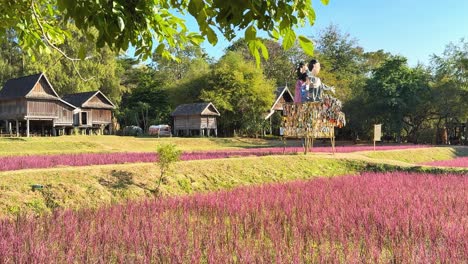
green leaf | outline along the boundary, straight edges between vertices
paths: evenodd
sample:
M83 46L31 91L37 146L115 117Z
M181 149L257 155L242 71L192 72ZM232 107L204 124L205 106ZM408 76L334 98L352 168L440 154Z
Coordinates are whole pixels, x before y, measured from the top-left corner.
M189 13L194 16L196 16L203 7L203 4L201 0L192 0L189 2L188 9Z
M200 45L205 39L201 35L197 34L192 34L190 35L189 36L189 40L192 44L196 45Z
M278 40L280 37L280 35L277 29L276 28L271 31L271 36L276 40Z
M125 26L125 24L122 18L123 17L119 17L117 18L118 22L118 25L121 32L124 30Z
M156 51L156 53L161 55L165 48L165 46L162 42L161 44L159 44L155 51Z
M329 4L329 0L321 0L322 4L327 5Z
M261 44L261 41L257 40L249 40L251 41L247 41L249 49L252 55L255 57L257 68L260 67L260 54L258 50L261 47L257 44L260 42ZM263 43L262 44L263 46Z
M248 27L245 32L245 39L246 41L255 40L256 38L256 28L252 25Z
M301 47L306 54L310 56L313 56L314 54L314 44L311 40L304 36L301 35L297 38L299 38L299 43Z
M49 16L53 16L54 13L53 8L51 4L47 4L47 8L48 10Z
M308 19L310 23L311 27L312 26L315 24L316 16L314 9L310 8L310 10L308 12Z
M217 35L216 34L212 28L208 26L206 29L206 34L208 38L209 43L213 45L215 45L218 41Z
M264 45L262 41L258 40L257 41L257 46L260 47L260 48L262 52L262 55L266 61L267 59L268 61L269 57L268 50L265 45Z
M294 31L290 29L287 29L284 36L283 41L283 47L285 50L289 49L293 46L296 39L296 36Z

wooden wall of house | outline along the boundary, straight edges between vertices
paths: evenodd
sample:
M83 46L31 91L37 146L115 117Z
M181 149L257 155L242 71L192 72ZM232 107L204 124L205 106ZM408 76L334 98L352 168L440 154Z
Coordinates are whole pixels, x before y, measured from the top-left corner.
M41 117L58 117L58 106L57 101L37 100L28 100L27 103L27 114L28 116Z
M0 119L16 119L24 117L26 114L26 102L22 99L18 99L14 100L0 101Z
M57 124L61 124L72 125L73 123L73 108L67 105L59 103L58 106L58 117L55 122Z
M273 110L280 111L278 110L283 110L283 106L285 102L285 100L282 96L275 105L274 104Z
M174 129L176 130L180 130L193 129L195 130L207 128L210 129L216 129L217 127L217 121L215 116L177 116L175 117L174 118Z
M201 128L216 129L217 127L217 121L215 116L202 116L201 119Z
M91 112L93 123L104 123L108 124L112 123L112 115L111 110L105 109L92 109Z
M194 115L190 116L178 116L174 117L174 129L176 130L195 129L200 129L202 121L201 120L201 116L195 115L197 116Z
M107 101L101 94L97 94L97 95L93 97L87 102L83 106L83 107L90 108L107 108L112 107L112 105L107 103Z
M45 78L40 78L42 79L38 82L36 84L33 88L30 93L31 96L38 97L46 97L51 96L56 97L52 90L44 79Z

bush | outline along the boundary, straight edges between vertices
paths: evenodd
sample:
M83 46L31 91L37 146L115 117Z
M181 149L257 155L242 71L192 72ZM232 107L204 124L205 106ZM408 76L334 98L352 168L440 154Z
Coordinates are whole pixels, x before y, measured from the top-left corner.
M161 182L165 180L165 176L166 176L170 169L172 164L180 159L181 151L176 149L176 146L173 144L162 144L157 148L158 158L158 162L160 170L160 173L158 183L155 192L158 195Z

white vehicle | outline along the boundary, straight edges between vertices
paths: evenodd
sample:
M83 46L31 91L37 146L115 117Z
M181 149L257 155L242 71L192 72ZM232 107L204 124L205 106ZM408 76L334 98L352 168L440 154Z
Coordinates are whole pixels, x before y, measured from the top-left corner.
M158 137L163 136L168 136L172 137L171 128L169 125L153 125L149 127L149 132L148 130L149 135L157 135Z

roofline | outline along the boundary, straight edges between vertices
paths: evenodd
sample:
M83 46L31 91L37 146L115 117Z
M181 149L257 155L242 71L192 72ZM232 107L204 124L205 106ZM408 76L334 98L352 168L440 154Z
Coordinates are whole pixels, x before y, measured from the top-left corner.
M282 91L278 96L276 100L270 109L270 113L265 117L265 120L269 118L275 111L271 109L278 103L278 102L283 95L286 90L293 100L294 98L289 90L288 86L287 85L285 86L284 87Z
M188 104L182 104L176 107L176 109L174 111L172 111L170 115L171 117L176 116L190 116L194 114L180 114L174 115L174 113L177 108L184 105L188 105L197 104L199 103L190 103ZM200 115L211 105L212 105L216 112L217 116L221 116L221 115L217 109L212 102L207 102L209 103L204 102L208 105L199 113Z
M220 115L220 113L219 112L212 102L209 102L207 106L203 109L202 114L210 105L213 106L213 107L218 115L219 117Z
M56 97L60 99L60 97L55 90L45 74L46 73L41 72L39 77L32 87L31 90L23 97L27 97L31 92L34 88L35 85L40 81L42 77L44 77L48 85L49 85ZM28 75L31 76L33 75Z
M77 109L78 107L73 105L73 104L70 103L66 101L61 98L59 98L59 102L60 101L66 104L67 105L71 106L72 108Z
M279 100L283 95L286 90L288 91L288 94L292 97L290 98L294 98L289 90L290 89L286 86L285 86L282 91L279 95L270 109L277 104Z
M86 104L88 101L99 93L111 104L114 109L116 108L116 107L111 100L106 97L100 90L97 90L93 95L88 98L88 100L86 100L86 101L82 103L82 105Z
M265 120L269 118L271 116L272 116L275 111L274 110L270 110L270 111L266 117L265 116Z

